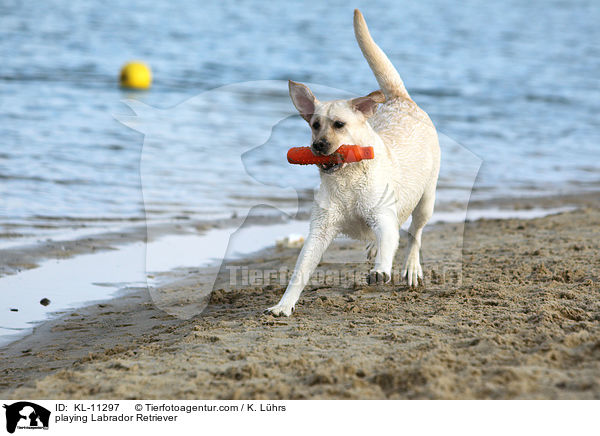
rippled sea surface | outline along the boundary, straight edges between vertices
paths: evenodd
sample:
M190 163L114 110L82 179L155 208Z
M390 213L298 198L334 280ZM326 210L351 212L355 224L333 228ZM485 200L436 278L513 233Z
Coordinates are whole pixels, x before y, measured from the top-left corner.
M284 158L287 147L308 144L309 130L294 111L285 86L288 79L316 84L322 99L369 93L377 85L353 38L351 8L344 2L234 2L176 3L160 0L149 3L132 1L74 2L0 2L0 240L14 240L33 235L51 235L63 227L89 227L144 219L144 199L152 219L192 216L224 216L262 202L293 210L295 190L303 193L319 184L316 168L289 167ZM600 188L600 25L600 5L593 1L552 1L452 2L442 1L399 2L358 2L376 40L397 67L415 101L428 112L442 135L444 161L439 187L440 202L452 202L454 189L468 187L474 164L482 163L473 194L477 198L554 194ZM153 68L154 86L148 92L130 92L118 88L117 78L123 62L141 58ZM123 99L140 100L135 118ZM465 149L474 155L465 163Z

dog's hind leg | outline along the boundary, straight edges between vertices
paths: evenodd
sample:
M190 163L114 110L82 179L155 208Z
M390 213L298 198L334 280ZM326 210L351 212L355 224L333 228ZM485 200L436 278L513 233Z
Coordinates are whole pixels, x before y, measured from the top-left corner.
M407 258L402 273L402 277L406 278L407 282L410 287L418 287L419 279L423 280L423 273L420 261L420 253L422 234L423 229L433 214L435 199L435 192L436 184L432 183L426 190L412 213L412 221L408 231L408 236L409 242L407 250Z
M321 259L324 252L338 233L338 228L327 219L326 213L320 217L312 221L310 231L301 251L293 274L286 290L279 303L265 311L277 316L290 316L301 293Z

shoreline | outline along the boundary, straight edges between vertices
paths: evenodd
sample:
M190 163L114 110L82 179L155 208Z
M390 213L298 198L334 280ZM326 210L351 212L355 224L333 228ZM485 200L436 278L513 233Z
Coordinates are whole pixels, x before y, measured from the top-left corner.
M309 284L293 317L284 319L263 315L260 311L278 299L286 286L280 282L258 285L238 280L233 287L225 265L220 271L220 288L213 292L207 309L201 315L184 320L163 312L146 288L130 289L121 297L75 310L37 326L32 334L1 349L2 397L108 398L118 396L130 398L482 398L489 394L496 398L600 398L600 382L586 369L577 390L564 372L556 368L541 372L563 388L544 384L544 390L535 389L529 376L514 369L503 369L486 382L496 386L486 394L481 390L453 392L448 386L432 388L434 374L458 377L434 356L468 350L491 355L498 347L511 356L510 342L539 341L525 362L549 365L553 353L560 360L578 359L597 370L586 356L597 356L593 338L597 337L600 312L598 301L600 267L587 259L597 258L597 242L586 239L599 224L598 198L585 197L578 210L529 220L509 219L485 219L466 223L464 245L453 236L461 233L462 224L435 224L424 235L423 255L427 286L414 291L397 284L379 289L357 284ZM169 272L162 291L173 308L188 302L203 272L198 268L183 268ZM320 266L325 270L365 272L363 245L342 240L334 245ZM239 270L293 268L298 248L270 249L227 263ZM436 370L431 373L417 367L400 367L391 360L389 372L374 368L365 354L365 349L379 362L391 344L396 352L420 355L432 347L438 351L427 358L436 360ZM337 363L334 370L321 370L295 351L296 360L280 357L275 349L287 349L297 341L305 352L316 344L316 337L325 341L320 353ZM187 389L173 388L151 376L153 359L168 374L185 378ZM332 349L337 339L362 358L345 356L353 369L346 369ZM462 256L462 284L452 284L452 274L444 275L443 266L456 260ZM478 310L500 311L485 332L477 328ZM150 377L147 390L119 388L112 377L125 377L128 388L134 380ZM457 325L434 320L449 316L448 308L461 311L464 303L470 312ZM173 353L198 362L199 370L190 370L168 360ZM527 333L521 339L518 333L491 333L501 327L508 328L510 318ZM290 376L272 369L291 364L298 389L285 382ZM476 356L479 360L501 366L514 357ZM108 383L104 389L90 379L93 370L108 375ZM427 380L423 386L404 386L406 375ZM264 380L265 373L269 373L267 386L259 390L256 380ZM396 258L395 268L402 267L402 246ZM509 377L505 387L497 385L496 378ZM538 308L536 297L552 299ZM572 348L581 350L583 357L574 358ZM486 271L485 278L477 278L477 268ZM562 258L573 252L577 259ZM514 304L526 306L516 312ZM336 336L340 327L345 336ZM512 270L503 263L514 263ZM524 299L523 292L534 302ZM445 334L439 337L437 327ZM560 333L560 340L551 339Z
M44 260L38 267L0 278L0 308L10 312L0 324L0 347L30 333L34 325L54 317L58 313L76 310L92 303L110 301L120 289L134 287L157 288L175 270L182 268L210 268L220 264L215 259L232 259L250 255L258 250L273 245L277 235L282 238L295 232L305 233L306 221L251 219L238 228L215 225L201 233L181 230L179 234L152 235L148 243L131 242L114 249L76 255L62 259ZM47 283L51 285L42 287L39 283Z
M7 243L5 247L0 246L0 278L26 270L36 268L40 262L49 259L64 259L83 254L88 254L115 249L124 245L136 242L149 242L148 235L153 239L168 235L186 234L192 231L200 233L213 229L237 227L245 220L234 213L230 218L200 220L183 217L170 223L157 223L134 225L128 223L122 227L102 229L97 228L74 238L46 239L44 241L28 242L21 244L16 240ZM524 211L534 209L548 209L568 207L586 207L596 204L600 191L588 191L577 194L561 194L550 196L528 197L521 198L513 197L504 197L491 200L471 200L467 206L468 210L491 210ZM248 224L267 224L293 220L309 220L310 211L302 207L295 215L286 215L282 213L270 215L248 215ZM447 204L440 212L463 210L464 205ZM302 204L311 204L304 193ZM72 233L77 235L79 231Z

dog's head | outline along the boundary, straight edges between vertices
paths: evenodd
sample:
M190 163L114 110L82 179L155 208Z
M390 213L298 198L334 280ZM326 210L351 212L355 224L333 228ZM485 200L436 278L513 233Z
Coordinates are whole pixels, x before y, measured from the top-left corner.
M370 145L361 143L371 130L366 120L375 113L378 104L385 101L384 94L378 90L366 96L348 100L339 100L327 102L319 102L308 87L299 83L289 81L290 97L302 117L309 123L312 133L311 147L315 155L329 155L333 153L342 145ZM319 165L322 172L332 173L342 168L346 164L336 164L334 165Z

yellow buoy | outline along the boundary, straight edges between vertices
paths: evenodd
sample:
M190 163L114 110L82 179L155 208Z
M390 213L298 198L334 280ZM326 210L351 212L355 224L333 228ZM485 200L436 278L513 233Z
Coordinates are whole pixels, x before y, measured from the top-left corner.
M150 88L152 80L152 74L150 68L145 63L138 61L134 61L126 63L121 70L120 77L120 83L122 87L137 89L146 89Z

